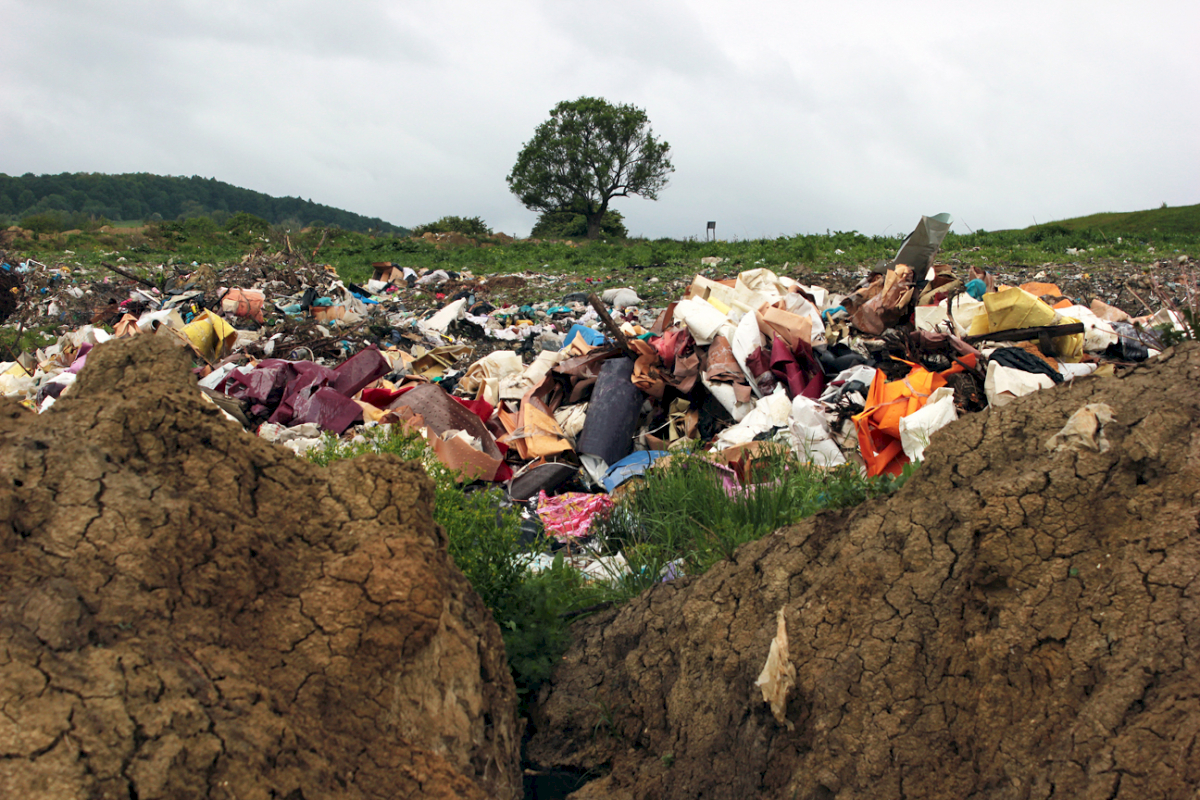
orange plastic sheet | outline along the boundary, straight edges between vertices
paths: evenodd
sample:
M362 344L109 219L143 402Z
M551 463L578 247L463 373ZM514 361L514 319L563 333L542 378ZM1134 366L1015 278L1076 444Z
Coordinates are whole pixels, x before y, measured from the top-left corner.
M1041 298L1047 296L1055 298L1061 297L1063 293L1058 285L1049 283L1035 282L1021 284L1019 288L1037 297Z
M872 477L884 474L898 475L909 460L904 453L900 433L900 419L924 407L935 390L946 385L946 377L964 371L959 363L946 370L934 373L916 364L903 379L888 382L882 371L877 370L866 400L864 411L852 418L857 431L861 452L868 476ZM976 365L975 355L966 355L960 360L971 368Z
M264 323L263 308L265 304L265 295L263 291L251 289L231 288L221 299L222 312L244 318L251 318L260 325Z

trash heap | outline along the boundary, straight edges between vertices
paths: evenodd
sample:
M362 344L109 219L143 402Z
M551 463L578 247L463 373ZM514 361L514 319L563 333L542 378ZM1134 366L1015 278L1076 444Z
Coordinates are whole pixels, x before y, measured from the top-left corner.
M958 272L935 257L952 220L942 215L923 217L892 260L880 263L847 293L804 284L766 268L748 269L722 280L698 273L675 301L652 308L631 287L563 295L550 302L516 305L489 302L496 287L534 280L534 275L485 278L440 270L420 272L389 262L373 264L373 277L362 286L340 280L333 270L291 255L254 253L219 272L206 265L163 267L149 279L115 264L104 264L112 274L85 287L69 282L71 274L30 261L5 265L0 277L21 302L0 314L79 325L53 342L0 364L0 392L42 412L70 387L93 347L110 339L141 335L167 336L192 352L202 393L245 429L304 454L330 435L356 437L367 427L398 425L422 433L437 458L465 480L498 483L554 536L570 540L586 536L591 518L611 506L609 495L674 450L703 450L737 477L760 448L784 444L804 461L824 466L856 462L868 476L898 473L921 454L933 433L961 416L1069 381L1111 373L1115 364L1142 361L1163 349L1162 327L1182 331L1187 322L1169 308L1139 319L1101 300L1065 297L1054 283L1006 284L976 267ZM555 294L554 279L542 276L545 292ZM710 275L721 259L703 259Z

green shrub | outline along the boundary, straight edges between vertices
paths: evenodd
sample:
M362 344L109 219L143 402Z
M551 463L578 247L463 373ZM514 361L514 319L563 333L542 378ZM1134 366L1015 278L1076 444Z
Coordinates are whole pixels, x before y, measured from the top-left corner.
M477 216L469 218L454 216L445 216L436 221L415 227L410 232L412 236L422 236L426 233L458 233L468 236L480 237L492 235L492 230L481 217Z
M36 234L53 233L63 230L61 215L46 212L29 215L21 219L19 226Z
M260 236L271 229L270 223L262 218L246 212L240 212L229 218L224 229L233 236L243 238L253 235Z

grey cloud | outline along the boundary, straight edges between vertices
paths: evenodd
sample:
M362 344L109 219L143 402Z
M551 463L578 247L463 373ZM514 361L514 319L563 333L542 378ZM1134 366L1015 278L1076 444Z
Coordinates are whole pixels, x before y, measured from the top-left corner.
M1101 0L1087 11L1018 0L996 9L866 1L832 4L619 1L605 5L527 0L498 4L480 0L301 2L0 0L8 38L0 73L0 172L139 171L210 176L256 190L307 197L407 225L449 214L481 215L498 229L525 234L536 218L509 194L503 181L520 148L556 102L588 94L645 107L657 134L670 141L677 171L658 202L627 200L617 204L634 232L654 236L703 235L703 222L714 218L725 235L741 237L831 229L898 232L922 214L949 211L976 228L1008 228L1082 213L1194 202L1200 154L1191 142L1200 121L1200 70L1187 37L1200 23L1200 8L1184 2L1134 6Z

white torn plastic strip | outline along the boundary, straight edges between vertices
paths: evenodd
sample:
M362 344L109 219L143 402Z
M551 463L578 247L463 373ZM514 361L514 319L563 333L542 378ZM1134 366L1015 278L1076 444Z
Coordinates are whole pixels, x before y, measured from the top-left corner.
M428 319L417 323L423 332L433 332L444 334L451 323L461 318L464 312L467 301L465 297L448 304Z
M795 667L790 661L788 640L783 606L777 613L777 634L771 642L767 660L755 683L762 691L763 702L770 704L773 715L778 723L785 724L789 731L794 729L793 723L786 718L786 707L788 695L795 684Z
M996 408L1006 405L1015 399L1045 388L1052 388L1055 384L1050 376L1039 373L1031 373L1018 369L1002 365L992 360L988 364L984 387L989 406Z
M944 386L935 390L930 396L925 406L899 420L899 428L902 448L911 461L921 461L924 457L924 451L933 433L958 419L954 401L954 390L950 387Z

